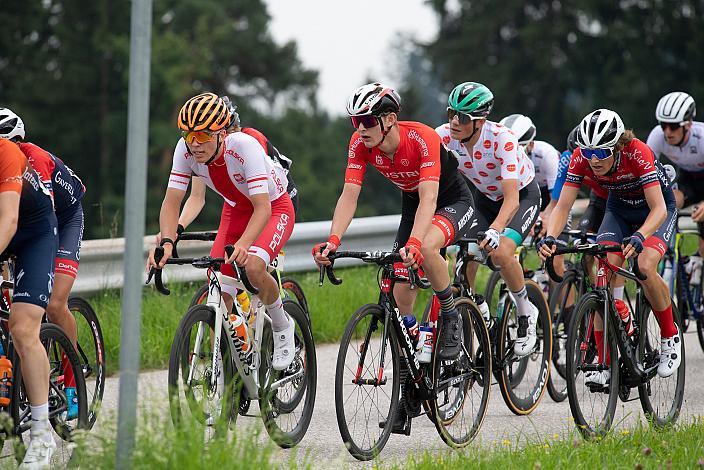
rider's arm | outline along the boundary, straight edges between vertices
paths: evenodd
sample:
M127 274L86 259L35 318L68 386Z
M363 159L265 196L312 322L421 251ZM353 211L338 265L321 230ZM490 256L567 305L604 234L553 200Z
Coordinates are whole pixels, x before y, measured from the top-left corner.
M253 214L250 218L246 228L244 232L235 245L241 246L248 249L260 235L271 218L272 211L268 193L257 193L248 197L254 208Z
M361 186L353 183L345 183L341 194L336 205L333 217L330 231L330 235L335 235L340 238L345 233L353 218L356 210L358 198L361 191Z
M179 218L178 223L184 227L188 227L200 213L205 205L206 187L205 183L201 177L193 177L191 180L191 191L184 205Z
M423 242L432 221L433 216L436 210L439 183L435 181L423 181L418 185L419 202L410 236Z
M570 210L574 203L579 193L579 188L571 185L565 185L562 190L554 210L553 210L548 223L547 235L557 238L561 233L567 222Z
M516 213L519 207L519 197L518 180L514 179L504 179L502 182L502 188L504 196L501 207L494 221L490 224L490 228L493 228L500 233L505 229Z
M655 184L644 188L644 194L650 211L645 221L638 231L646 238L654 234L663 223L667 216L667 211L661 188L659 184Z
M168 187L161 207L159 219L160 227L160 231L162 238L167 238L175 241L177 237L177 227L179 219L179 212L183 199L185 195L185 191Z
M6 249L16 232L17 228L19 211L20 195L17 191L4 191L0 193L0 253Z

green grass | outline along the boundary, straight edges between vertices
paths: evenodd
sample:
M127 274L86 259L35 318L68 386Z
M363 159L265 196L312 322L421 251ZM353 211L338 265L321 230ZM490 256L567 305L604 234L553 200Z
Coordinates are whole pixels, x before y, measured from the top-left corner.
M479 449L472 447L464 452L435 454L426 453L422 455L409 457L407 461L392 468L415 469L458 469L462 468L485 469L571 469L637 469L704 468L704 419L699 418L691 422L660 430L640 425L636 429L615 431L599 441L585 441L575 432L568 440L542 439L531 439L521 442L504 441L491 448Z

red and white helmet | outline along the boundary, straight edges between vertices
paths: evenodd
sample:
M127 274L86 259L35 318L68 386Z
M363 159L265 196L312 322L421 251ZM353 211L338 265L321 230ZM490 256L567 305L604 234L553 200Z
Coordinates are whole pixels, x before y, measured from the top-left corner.
M584 117L579 126L579 131L577 134L577 142L580 147L591 149L614 148L619 139L625 131L624 125L620 117L616 112L606 109L597 109Z
M349 97L347 104L347 113L351 116L358 116L371 114L377 116L388 112L399 112L401 105L401 99L398 93L391 87L378 83L370 83L357 88L353 94Z
M11 140L18 138L24 141L25 135L25 128L22 119L16 114L8 108L0 108L0 138Z

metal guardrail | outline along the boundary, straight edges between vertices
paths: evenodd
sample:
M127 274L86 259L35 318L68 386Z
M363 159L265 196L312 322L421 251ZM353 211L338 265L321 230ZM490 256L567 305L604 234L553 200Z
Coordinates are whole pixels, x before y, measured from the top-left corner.
M80 269L73 291L79 293L94 292L108 288L121 288L123 280L123 258L125 242L124 237L114 239L88 240L83 242L81 249ZM349 250L385 250L390 249L394 240L401 215L355 218L343 238L343 246ZM316 269L310 252L313 245L326 239L329 232L330 221L296 223L292 236L285 248L285 261L284 268L286 272L310 271ZM164 280L183 282L205 279L205 272L189 266L170 266L164 272ZM203 256L209 254L210 244L196 241L179 242L179 255L184 256ZM588 200L577 200L573 208L573 215L579 218L588 204ZM155 239L153 235L144 238L144 252L145 260L149 250L155 246ZM687 218L680 221L680 229L694 229L697 225ZM339 260L339 266L359 264L353 260Z

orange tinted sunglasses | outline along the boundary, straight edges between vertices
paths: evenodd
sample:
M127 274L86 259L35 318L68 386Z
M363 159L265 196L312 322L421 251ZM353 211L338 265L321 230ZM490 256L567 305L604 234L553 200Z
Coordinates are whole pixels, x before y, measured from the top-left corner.
M192 144L194 140L201 144L209 142L213 140L215 134L207 131L182 131L182 135L184 139L187 144Z

